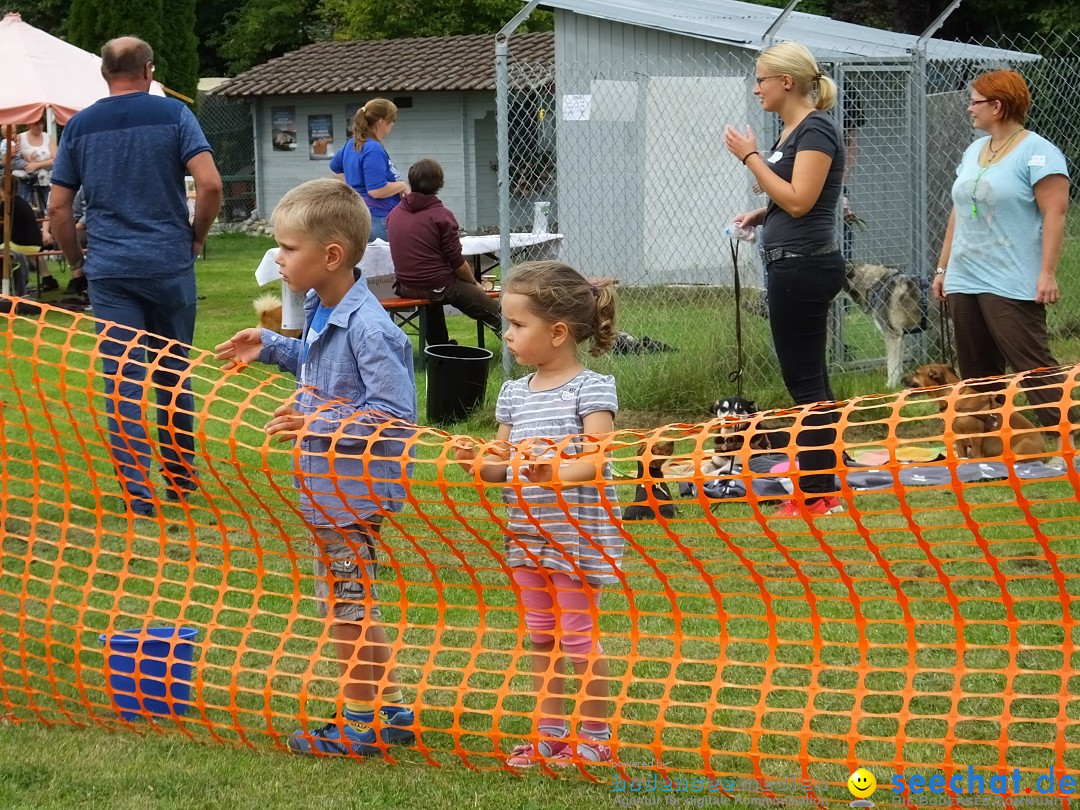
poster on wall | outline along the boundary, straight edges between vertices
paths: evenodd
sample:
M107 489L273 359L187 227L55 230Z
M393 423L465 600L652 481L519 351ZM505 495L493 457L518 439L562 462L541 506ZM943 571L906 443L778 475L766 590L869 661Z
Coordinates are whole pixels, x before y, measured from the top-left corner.
M330 160L334 153L332 115L325 114L321 115L308 115L309 160Z
M297 138L295 118L295 107L291 106L271 107L272 129L272 145L274 151L294 151L297 146Z
M356 113L362 105L358 103L347 104L345 108L346 122L346 126L345 130L346 134L346 140L353 138L353 121Z

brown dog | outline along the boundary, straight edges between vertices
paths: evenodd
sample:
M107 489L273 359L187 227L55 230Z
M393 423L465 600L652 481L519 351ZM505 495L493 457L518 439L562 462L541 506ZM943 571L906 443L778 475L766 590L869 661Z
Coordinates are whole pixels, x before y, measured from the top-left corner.
M956 436L955 451L958 457L974 459L1001 457L1005 451L1000 434L1002 427L1002 415L1000 410L1004 404L1003 394L982 392L964 384L958 390L952 429ZM1015 455L1026 460L1033 460L1045 453L1045 444L1041 433L1031 421L1017 410L1009 413L1009 425L1011 430L1010 447ZM902 380L907 387L931 389L953 386L962 381L950 366L942 364L926 364ZM943 398L939 403L939 411L946 411L949 404Z
M258 324L261 328L280 333L282 321L282 301L272 294L265 294L253 300L253 307L258 317Z

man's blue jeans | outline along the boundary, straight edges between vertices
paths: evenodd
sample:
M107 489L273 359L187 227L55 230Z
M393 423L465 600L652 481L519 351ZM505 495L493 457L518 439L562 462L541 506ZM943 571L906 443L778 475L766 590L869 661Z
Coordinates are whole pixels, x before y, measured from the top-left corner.
M149 512L152 496L148 484L151 451L142 409L148 368L156 399L159 461L165 472L167 484L194 480L194 400L189 372L188 348L193 338L196 310L195 276L193 271L176 276L160 278L109 278L89 280L89 294L101 341L102 368L112 458L123 485L131 499L133 512ZM143 330L152 334L138 336L135 330Z

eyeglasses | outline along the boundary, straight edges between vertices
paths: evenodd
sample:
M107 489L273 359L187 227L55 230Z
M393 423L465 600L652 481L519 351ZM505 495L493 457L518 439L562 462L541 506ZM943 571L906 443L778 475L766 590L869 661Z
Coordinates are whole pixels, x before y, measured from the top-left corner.
M975 106L981 104L990 103L998 100L995 99L971 99L969 105L970 106Z
M779 77L775 75L769 75L767 76L758 76L754 78L755 85L760 86L765 80Z

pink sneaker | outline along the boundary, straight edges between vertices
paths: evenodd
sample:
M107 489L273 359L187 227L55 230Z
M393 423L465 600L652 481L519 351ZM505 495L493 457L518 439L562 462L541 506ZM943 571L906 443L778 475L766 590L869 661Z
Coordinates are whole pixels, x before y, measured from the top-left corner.
M588 762L606 763L612 761L612 752L610 746L600 741L590 741L588 742L581 742L577 747L577 753L581 760Z
M784 501L773 517L799 517L805 515L814 517L837 513L844 511L844 506L841 500L835 496L824 496L805 501L805 506L798 499L791 499Z
M527 768L532 767L546 760L554 761L567 760L571 758L573 752L571 747L566 741L555 739L545 739L536 746L529 744L523 744L515 747L507 760L507 764L516 768Z

